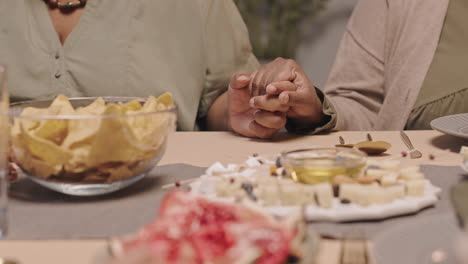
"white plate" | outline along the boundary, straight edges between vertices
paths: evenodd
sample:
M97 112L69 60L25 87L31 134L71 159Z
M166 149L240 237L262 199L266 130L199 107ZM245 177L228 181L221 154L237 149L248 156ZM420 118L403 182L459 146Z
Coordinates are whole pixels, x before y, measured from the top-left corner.
M468 140L468 112L463 114L451 115L442 117L435 119L430 123L432 128L446 134L463 138Z
M413 264L417 263L422 264L436 263L441 264L456 263L454 256L453 250L457 236L460 232L455 218L451 215L438 216L434 215L424 219L420 219L416 221L409 221L384 230L373 239L373 254L377 263L382 264ZM445 257L443 261L433 261L441 257Z
M342 222L364 220L374 220L383 219L395 216L403 215L417 212L427 207L434 205L438 200L438 195L441 191L440 188L436 187L426 180L425 191L425 195L421 197L407 197L393 201L392 203L378 205L364 206L353 204L341 204L338 198L334 198L333 205L331 209L320 208L314 205L307 206L305 213L307 220L312 221ZM286 216L299 209L297 206L278 206L276 207L267 207L266 209L275 216ZM205 194L200 191L201 180L191 183L191 188L192 192L202 195L210 199L234 202L234 199L217 197L213 194Z

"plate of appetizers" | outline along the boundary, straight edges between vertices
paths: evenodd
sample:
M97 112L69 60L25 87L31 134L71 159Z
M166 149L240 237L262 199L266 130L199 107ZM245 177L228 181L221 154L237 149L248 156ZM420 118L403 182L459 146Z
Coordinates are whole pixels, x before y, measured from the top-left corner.
M168 263L202 263L225 264L274 263L312 263L317 253L320 239L317 233L313 229L306 225L301 212L282 218L276 218L272 216L262 208L248 201L237 203L228 203L210 200L186 191L176 190L166 195L161 204L157 218L134 234L123 237L117 237L110 240L108 250L99 257L100 264L105 259L112 259L114 263Z
M383 219L417 212L436 203L441 190L425 178L419 166L401 167L400 160L396 159L375 160L359 158L358 162L349 162L349 158L355 158L352 150L321 149L329 153L316 155L316 150L306 150L306 159L316 159L327 155L333 161L325 160L309 162L296 162L297 157L289 157L290 153L297 153L297 151L285 153L279 158L265 158L261 156L249 157L243 164L232 164L224 165L218 162L209 167L199 180L191 183L191 192L211 199L228 202L233 202L247 199L257 204L276 216L286 216L303 206L305 218L309 221L323 221L340 222ZM297 166L308 169L303 174Z

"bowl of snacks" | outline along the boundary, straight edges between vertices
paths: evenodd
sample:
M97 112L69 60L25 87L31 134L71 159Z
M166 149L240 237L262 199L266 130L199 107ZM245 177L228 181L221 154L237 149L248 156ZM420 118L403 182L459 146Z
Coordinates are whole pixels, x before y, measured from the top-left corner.
M287 172L294 181L309 184L316 184L326 182L332 182L335 176L347 176L353 178L359 177L366 163L366 159L367 155L361 151L353 148L315 148L305 149L283 152L281 156L283 165Z
M171 94L166 93L156 98L152 96L145 98L124 97L68 98L62 95L57 96L54 100L30 101L12 104L10 109L12 152L13 159L27 177L39 184L56 191L70 195L87 196L106 194L122 189L140 180L157 164L164 154L167 144L168 135L175 130L177 114Z

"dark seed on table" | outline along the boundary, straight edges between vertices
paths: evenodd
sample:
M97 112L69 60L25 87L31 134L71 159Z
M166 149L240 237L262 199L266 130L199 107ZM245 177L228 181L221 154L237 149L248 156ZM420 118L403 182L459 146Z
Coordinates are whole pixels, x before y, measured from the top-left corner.
M231 184L235 182L235 179L234 178L230 178L229 182L231 183Z
M258 161L260 164L264 164L264 161L259 159Z
M260 155L257 153L253 153L252 156L254 157L258 157Z
M275 172L271 173L271 176L277 177L279 175Z
M403 151L404 152L401 152L402 157L407 157L407 152Z
M343 204L349 204L352 202L348 199L342 199L339 201Z
M282 171L282 176L287 176L287 172L284 168Z
M248 198L252 200L253 201L257 201L257 197L252 193L247 193Z
M277 157L275 164L277 168L281 168L282 166L281 157Z
M242 183L241 186L242 190L243 189L249 194L253 193L253 188L254 188L252 184L250 183Z
M430 160L434 160L435 158L436 157L432 154L430 154L429 157Z
M177 188L181 186L180 182L178 181L175 182L175 187L177 187Z

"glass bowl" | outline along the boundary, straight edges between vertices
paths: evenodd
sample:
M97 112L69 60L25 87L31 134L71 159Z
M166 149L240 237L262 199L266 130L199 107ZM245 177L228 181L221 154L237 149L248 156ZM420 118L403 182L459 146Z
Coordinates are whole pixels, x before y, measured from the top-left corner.
M107 194L124 188L143 178L160 160L164 154L167 145L168 135L175 130L177 115L175 106L165 110L142 110L146 99L131 97L102 97L98 104L94 101L99 98L70 98L69 103L55 103L51 106L53 100L31 101L12 104L10 108L12 143L12 157L15 162L31 180L50 189L66 194L80 196L89 196ZM118 107L107 107L109 103L115 103ZM70 113L70 104L76 110Z
M334 177L340 175L354 177L358 177L366 164L367 155L363 152L353 148L341 148L317 148L303 149L283 152L281 155L282 163L287 173L294 181L309 184L317 184L325 182L329 182L332 183Z

